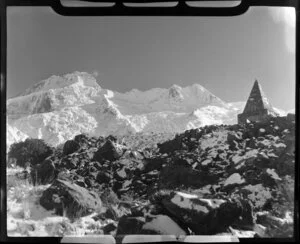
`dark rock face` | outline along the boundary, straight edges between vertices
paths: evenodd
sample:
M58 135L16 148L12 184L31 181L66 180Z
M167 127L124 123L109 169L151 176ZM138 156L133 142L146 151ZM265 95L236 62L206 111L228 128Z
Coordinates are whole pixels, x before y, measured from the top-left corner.
M33 184L47 184L52 183L55 179L58 173L54 164L51 160L47 159L44 162L33 167L31 172L31 176Z
M94 193L87 190L79 186L63 180L56 180L49 188L44 191L40 199L40 203L45 209L50 210L55 209L58 214L62 215L64 214L71 219L81 217L87 215L93 211L101 209L101 201L99 197Z
M69 140L65 142L63 149L63 153L66 155L76 152L80 147L80 145L77 141L73 140Z

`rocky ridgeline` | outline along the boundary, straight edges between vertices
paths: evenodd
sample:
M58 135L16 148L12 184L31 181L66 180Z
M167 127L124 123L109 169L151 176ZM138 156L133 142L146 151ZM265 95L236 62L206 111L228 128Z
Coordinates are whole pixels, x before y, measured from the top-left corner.
M214 125L186 131L170 140L160 143L155 147L134 150L127 145L125 140L121 141L112 136L95 138L79 135L65 143L62 149L57 149L54 154L31 170L31 178L34 184L52 184L43 192L39 203L48 210L55 209L57 214L64 215L71 219L75 219L95 211L99 213L95 218L100 221L111 218L113 222L103 227L103 233L116 235L121 238L125 234L153 234L198 235L227 233L260 237L287 237L293 235L293 218L288 219L289 212L293 217L295 156L295 116L290 114L285 117L276 117L262 123L249 123L245 125Z

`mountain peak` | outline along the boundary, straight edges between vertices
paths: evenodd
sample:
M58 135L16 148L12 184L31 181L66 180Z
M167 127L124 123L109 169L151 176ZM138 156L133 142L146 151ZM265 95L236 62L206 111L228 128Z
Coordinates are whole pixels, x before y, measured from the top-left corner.
M207 91L208 90L204 88L204 87L197 83L194 83L191 87L195 89L203 91Z
M48 78L36 83L32 86L27 89L22 93L21 92L20 96L30 95L28 94L39 92L43 92L47 91L51 89L58 89L73 85L77 83L78 84L82 86L88 86L96 88L101 88L98 84L94 76L86 72L82 72L76 71L75 72L66 74L61 76L55 75L53 75Z

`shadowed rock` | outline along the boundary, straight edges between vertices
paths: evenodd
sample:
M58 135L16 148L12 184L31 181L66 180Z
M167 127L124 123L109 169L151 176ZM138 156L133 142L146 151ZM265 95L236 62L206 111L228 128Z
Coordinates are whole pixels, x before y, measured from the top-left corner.
M72 140L69 140L65 142L63 149L63 153L66 155L73 153L79 149L80 148L80 144L76 141Z
M62 180L56 180L49 188L44 191L40 199L40 203L45 209L50 210L55 209L56 213L60 215L65 215L71 219L78 218L87 215L96 210L100 210L101 206L101 201L99 197L93 192L91 192L75 184Z
M179 220L191 229L196 234L215 234L221 232L234 223L238 223L237 221L241 216L249 226L252 226L254 222L251 207L246 208L247 203L236 200L208 199L203 199L199 198L195 195L188 194L180 192L173 192L168 196L163 197L162 203L165 208L172 216Z
M33 184L43 184L41 185L52 183L55 179L57 175L57 172L54 163L50 160L48 159L44 161L44 162L33 167L31 172L31 176Z

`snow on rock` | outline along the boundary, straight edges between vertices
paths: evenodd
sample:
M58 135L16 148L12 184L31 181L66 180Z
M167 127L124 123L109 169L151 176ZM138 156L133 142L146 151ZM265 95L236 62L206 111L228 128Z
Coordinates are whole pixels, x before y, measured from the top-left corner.
M281 179L275 171L275 169L269 169L269 168L265 171L270 175L271 175L272 178L276 180L281 180Z
M194 198L189 196L187 197L183 197L179 195L181 194L176 194L171 200L171 202L182 208L187 209L191 209L206 213L208 213L208 209L204 206L198 205L194 205L192 201L190 201L191 197L192 199Z
M251 200L255 207L261 207L265 204L267 200L272 198L271 192L269 188L267 187L263 187L263 185L261 184L258 184L254 185L248 185L242 188L249 191L251 193L247 195L250 201Z
M240 174L236 173L233 174L225 180L224 185L225 186L233 184L241 184L245 182L245 179L242 178Z
M198 212L204 213L208 213L211 209L216 208L220 206L220 204L225 203L225 201L220 199L216 200L217 199L199 199L198 195L184 193L182 192L176 192L176 193L170 201L174 204L183 209L186 209L195 210ZM192 201L195 200L197 201Z
M151 230L156 232L162 235L174 235L178 236L182 235L186 235L186 232L179 227L177 223L176 223L169 217L165 215L158 215L150 221L143 225L142 229L145 230Z

